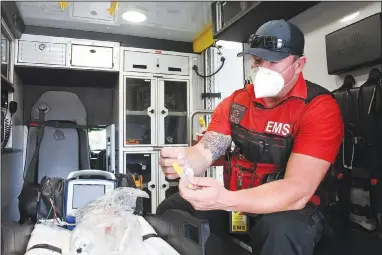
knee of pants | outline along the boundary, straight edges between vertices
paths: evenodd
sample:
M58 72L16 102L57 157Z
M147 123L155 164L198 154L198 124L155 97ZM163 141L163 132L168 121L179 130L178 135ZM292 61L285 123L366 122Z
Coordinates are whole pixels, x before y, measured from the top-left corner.
M301 226L301 223L297 221L295 217L292 217L292 215L287 215L290 213L275 213L271 214L263 215L259 221L255 224L251 230L251 235L258 236L260 233L266 235L274 235L283 236L287 233L294 229L295 230Z

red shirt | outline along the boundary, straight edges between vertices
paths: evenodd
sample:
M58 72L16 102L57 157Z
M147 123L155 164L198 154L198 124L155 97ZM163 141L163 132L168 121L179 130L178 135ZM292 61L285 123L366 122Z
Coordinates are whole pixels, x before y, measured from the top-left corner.
M265 108L263 101L255 97L253 85L247 86L248 92L252 98L252 101L262 105L263 107L256 107L253 103L247 107L249 111L249 118L243 120L257 132L266 132L272 130L272 126L275 121L283 123L283 120L294 119L293 114L299 114L297 120L292 127L291 133L294 138L295 136L292 152L308 155L317 158L325 160L333 164L336 158L343 137L344 129L340 108L334 98L329 95L322 95L315 98L300 112L293 111L300 104L306 104L302 99L306 99L307 95L307 88L305 80L301 74L297 83L281 104L272 108ZM233 94L220 103L215 110L207 130L220 133L227 135L231 135L231 125L229 121L229 113Z

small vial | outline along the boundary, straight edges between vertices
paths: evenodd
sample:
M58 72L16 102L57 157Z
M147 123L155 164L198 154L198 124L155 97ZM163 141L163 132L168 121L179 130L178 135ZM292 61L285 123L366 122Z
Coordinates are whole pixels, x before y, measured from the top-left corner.
M172 165L177 174L179 175L181 179L187 179L187 176L191 174L191 172L193 176L193 172L191 168L186 168L185 172L177 163L173 163ZM194 186L190 183L189 183L185 186L189 189L192 189L193 187Z

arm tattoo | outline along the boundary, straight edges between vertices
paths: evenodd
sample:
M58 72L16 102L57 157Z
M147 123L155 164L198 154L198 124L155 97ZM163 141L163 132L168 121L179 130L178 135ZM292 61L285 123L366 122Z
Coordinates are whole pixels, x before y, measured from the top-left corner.
M228 135L226 135L214 132L209 131L204 134L202 139L201 142L203 144L204 148L205 149L210 151L212 156L212 162L215 162L220 156L224 155L227 149L231 144L231 137Z

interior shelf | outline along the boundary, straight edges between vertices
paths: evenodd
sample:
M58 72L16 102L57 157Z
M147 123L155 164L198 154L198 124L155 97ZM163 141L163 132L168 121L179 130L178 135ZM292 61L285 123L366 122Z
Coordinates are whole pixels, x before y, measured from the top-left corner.
M1 75L1 89L2 91L6 91L10 93L13 93L14 91L14 87L12 83L2 74Z

